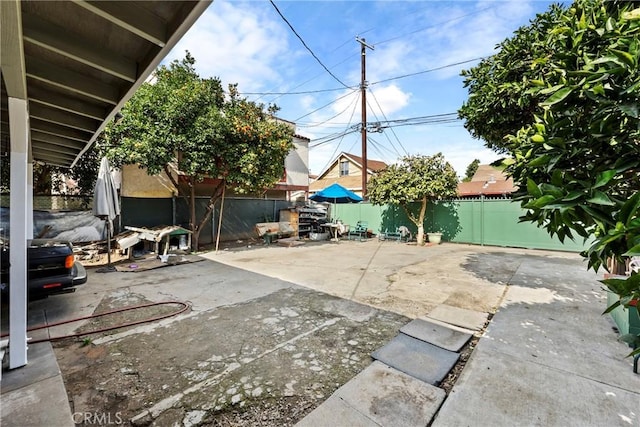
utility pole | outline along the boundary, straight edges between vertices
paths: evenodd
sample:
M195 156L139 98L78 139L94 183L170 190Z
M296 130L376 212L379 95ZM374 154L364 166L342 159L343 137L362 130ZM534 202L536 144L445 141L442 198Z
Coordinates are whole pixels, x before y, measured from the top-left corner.
M367 44L364 38L356 37L356 41L361 44L361 82L360 86L361 92L361 128L362 150L362 195L363 199L366 199L367 193L367 180L368 176L367 155L367 114L366 91L367 86L366 75L366 48L374 50L373 46Z

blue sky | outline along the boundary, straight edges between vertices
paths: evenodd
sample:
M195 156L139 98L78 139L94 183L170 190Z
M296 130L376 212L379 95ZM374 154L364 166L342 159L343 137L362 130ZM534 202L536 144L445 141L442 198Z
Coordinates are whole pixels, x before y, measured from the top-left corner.
M515 30L546 10L552 1L489 1L292 1L274 0L275 5L319 60L315 59L269 1L239 1L215 0L170 54L166 60L180 59L188 49L196 59L196 69L202 77L219 77L225 86L229 83L239 83L239 91L249 99L264 103L276 103L281 109L277 116L297 123L297 133L310 138L310 173L319 174L340 151L361 155L361 135L358 127L361 120L359 87L361 75L360 46L355 37L363 38L375 48L366 52L367 102L367 122L392 123L381 132L370 132L367 148L369 158L392 163L405 154L431 155L441 151L459 175L463 175L468 164L476 158L486 164L500 157L472 138L459 120L434 123L430 116L456 113L468 95L459 72L478 63L475 59L493 54L497 43L511 36Z

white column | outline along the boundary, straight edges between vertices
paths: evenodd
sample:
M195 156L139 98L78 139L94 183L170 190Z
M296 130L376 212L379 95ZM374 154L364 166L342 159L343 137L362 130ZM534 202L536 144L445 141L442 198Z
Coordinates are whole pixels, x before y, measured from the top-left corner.
M29 154L28 158L27 171L27 197L26 199L27 203L26 208L27 230L27 239L33 239L34 220L33 209L33 188L34 190L33 182L33 163Z
M8 97L9 125L11 149L10 166L10 310L10 320L9 365L10 369L18 368L27 364L27 239L29 235L27 231L28 201L28 149L29 133L28 112L26 100Z

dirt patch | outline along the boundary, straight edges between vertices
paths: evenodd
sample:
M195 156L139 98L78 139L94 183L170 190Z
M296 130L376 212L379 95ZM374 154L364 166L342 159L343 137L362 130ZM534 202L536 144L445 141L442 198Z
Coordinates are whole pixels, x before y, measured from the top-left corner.
M98 344L80 340L68 340L56 343L55 348L73 411L110 414L110 419L121 419L133 425L218 425L222 426L253 425L289 426L294 424L326 399L338 388L371 363L370 353L390 340L409 319L398 315L305 289L291 288L245 303L186 315L166 325ZM141 296L121 291L104 299L96 311L145 302ZM104 326L102 320L86 327Z

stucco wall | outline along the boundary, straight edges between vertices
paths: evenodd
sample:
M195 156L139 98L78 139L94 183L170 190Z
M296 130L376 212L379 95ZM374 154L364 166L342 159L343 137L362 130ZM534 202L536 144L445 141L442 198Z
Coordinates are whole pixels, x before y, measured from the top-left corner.
M163 173L153 176L149 176L146 169L142 169L135 165L125 165L122 169L122 183L121 196L126 197L155 198L170 198L174 193L174 187L168 177Z
M286 178L286 185L308 186L309 182L309 155L308 140L295 137L293 138L294 148L287 156L285 160Z

